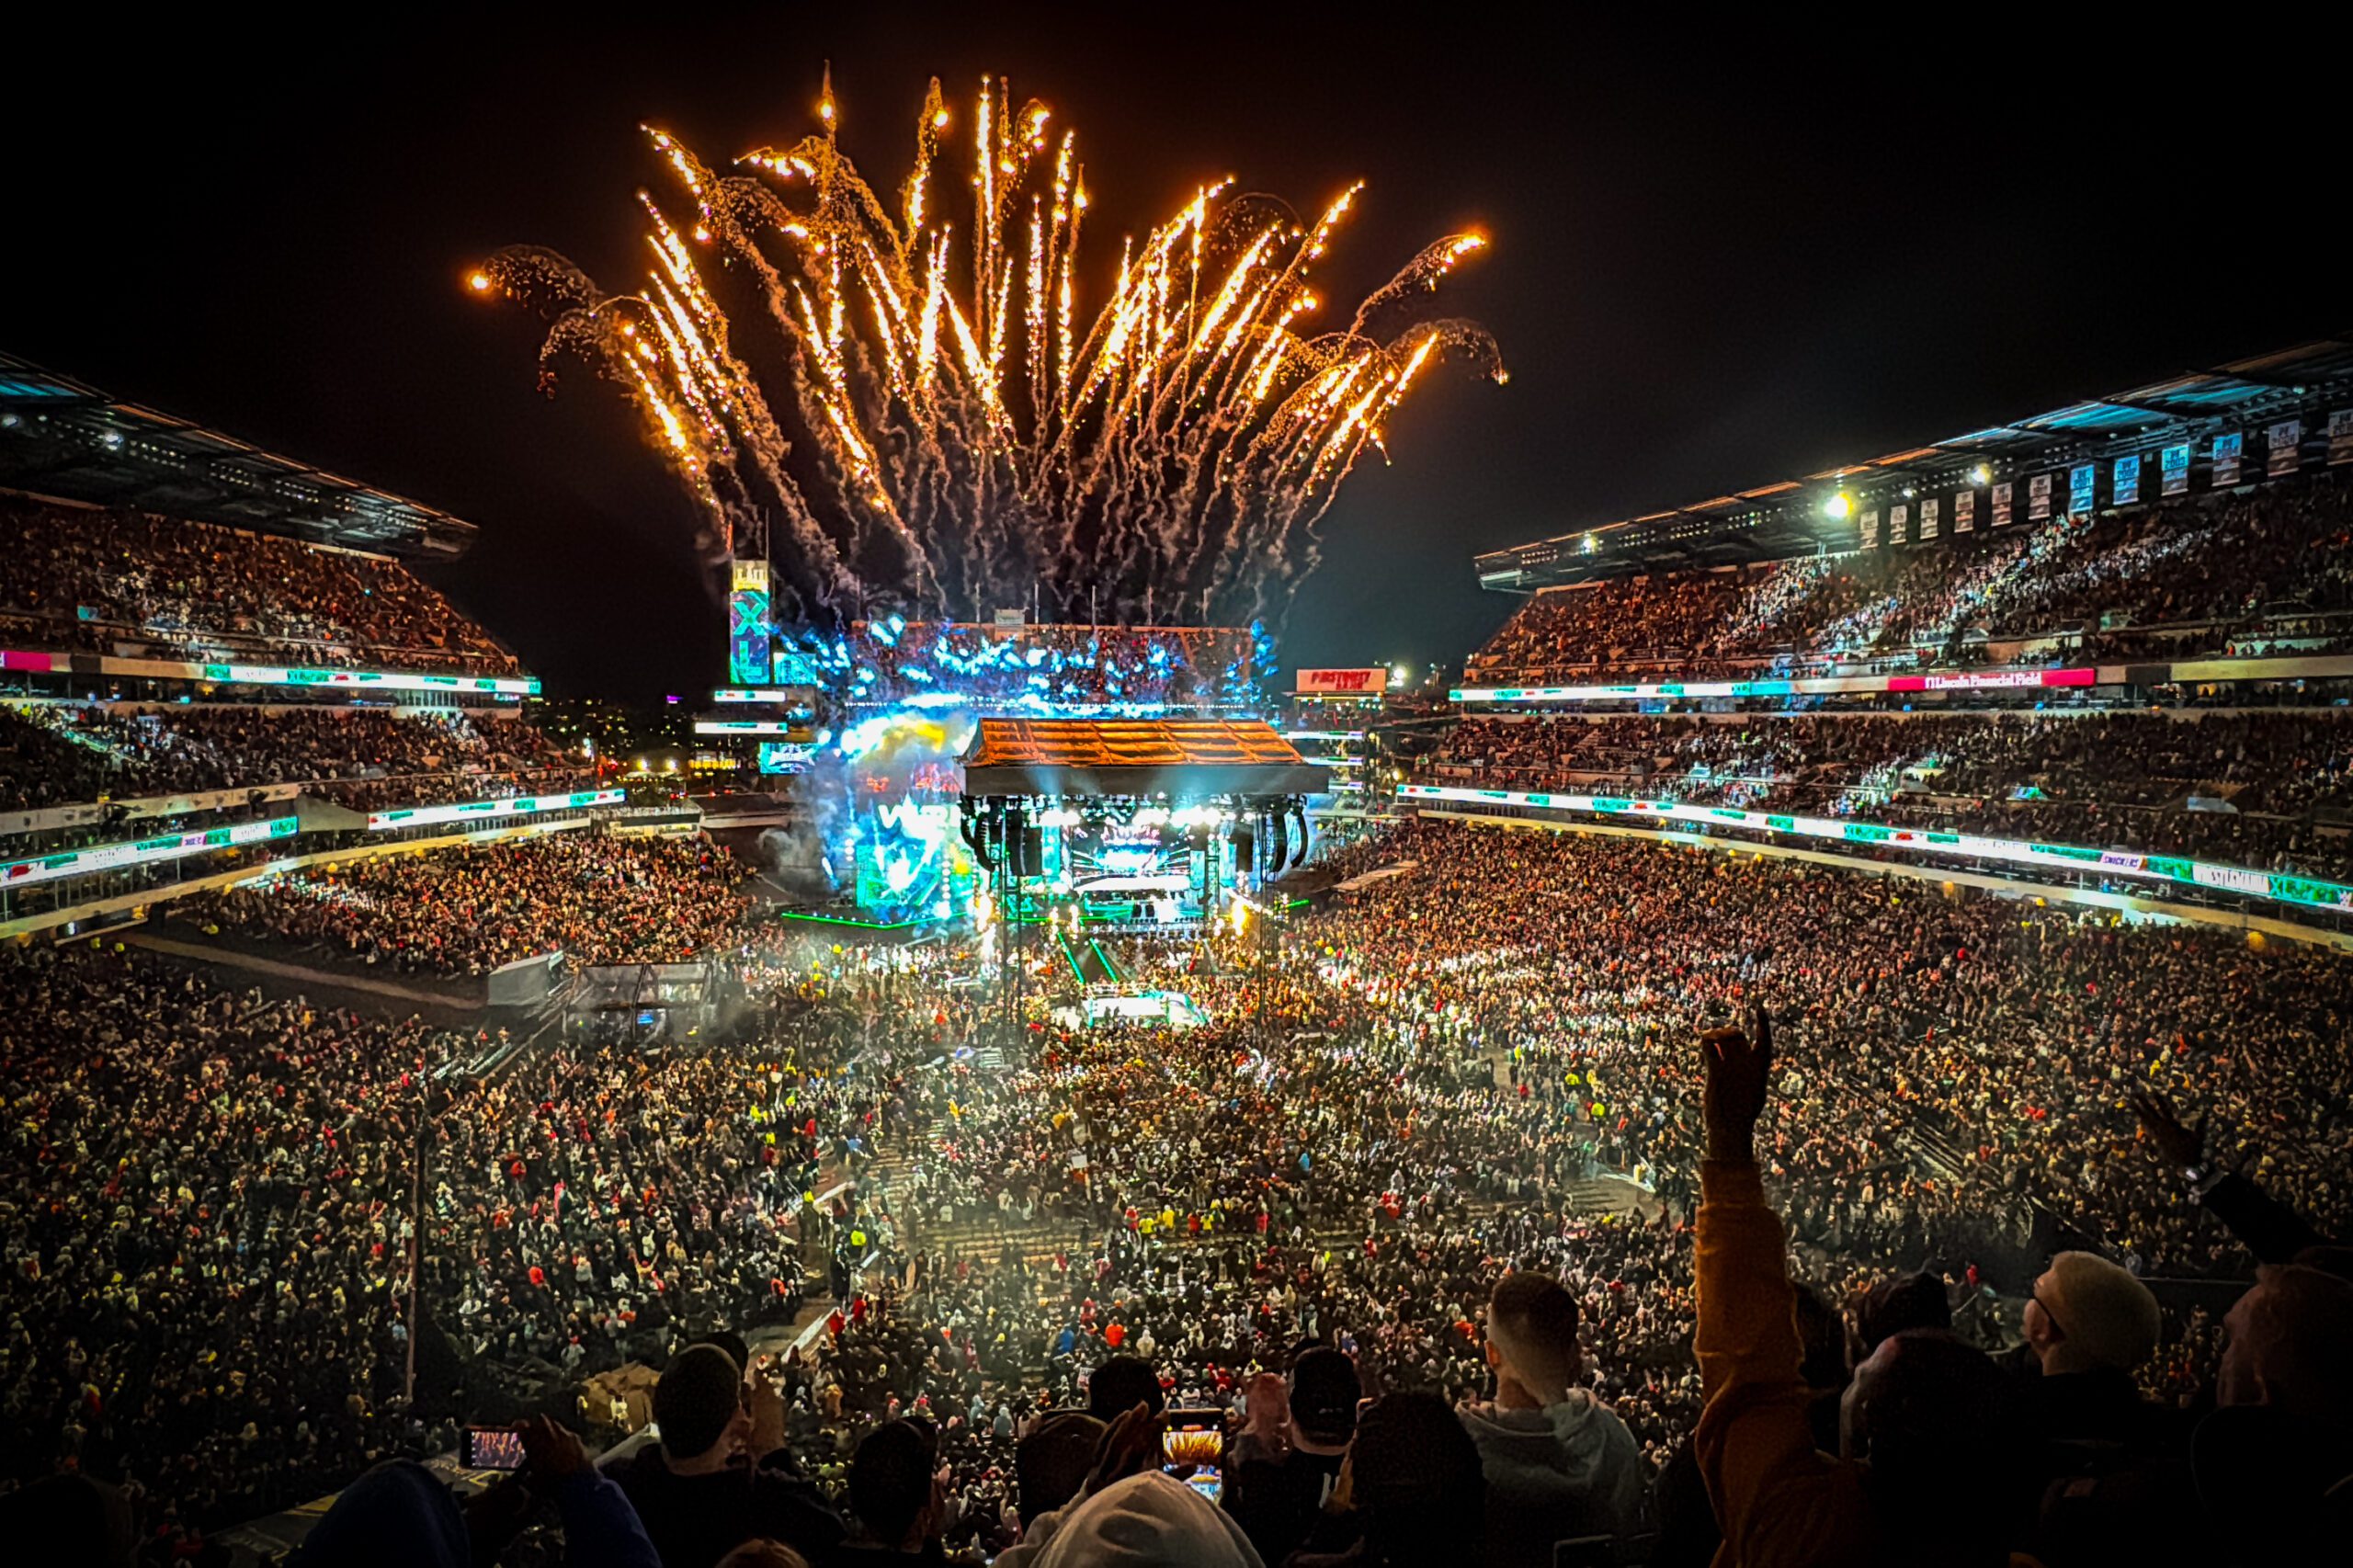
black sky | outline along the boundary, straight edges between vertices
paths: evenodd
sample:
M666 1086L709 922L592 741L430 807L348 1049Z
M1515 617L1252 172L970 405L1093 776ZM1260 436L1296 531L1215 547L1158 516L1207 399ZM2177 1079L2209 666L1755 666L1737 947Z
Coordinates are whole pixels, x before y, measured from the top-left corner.
M2194 29L2144 10L2078 26L2038 11L1936 13L1938 26L1812 28L1782 8L1732 21L1677 6L1654 24L1535 7L1313 8L1197 11L900 6L638 8L592 28L547 6L463 18L248 26L216 9L187 24L139 18L14 72L8 239L0 248L0 347L450 511L481 525L481 541L448 585L558 691L640 698L712 683L722 631L689 550L693 516L617 397L576 373L552 403L533 391L533 324L476 304L460 286L472 260L513 241L554 245L611 284L643 269L632 190L657 178L635 126L658 120L714 158L810 130L821 62L831 57L850 152L878 182L896 183L926 74L941 74L954 102L993 70L1077 127L1094 192L1095 259L1218 176L1313 206L1358 176L1371 183L1336 255L1335 293L1372 286L1427 238L1476 224L1495 244L1449 284L1449 308L1493 329L1514 372L1509 387L1433 381L1391 425L1394 468L1363 467L1328 517L1326 566L1300 594L1284 650L1287 664L1459 657L1509 608L1472 585L1471 553L1877 454L2343 327L2336 74L2327 57L2248 19Z

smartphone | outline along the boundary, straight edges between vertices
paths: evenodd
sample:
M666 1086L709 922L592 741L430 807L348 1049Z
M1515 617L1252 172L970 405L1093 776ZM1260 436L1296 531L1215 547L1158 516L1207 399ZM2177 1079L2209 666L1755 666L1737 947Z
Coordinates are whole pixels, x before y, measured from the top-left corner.
M1183 1481L1214 1505L1222 1503L1226 1454L1226 1419L1224 1411L1214 1407L1169 1409L1165 1415L1162 1438L1165 1471Z
M468 1426L461 1430L458 1462L464 1469L511 1471L519 1470L526 1461L521 1432L509 1427Z

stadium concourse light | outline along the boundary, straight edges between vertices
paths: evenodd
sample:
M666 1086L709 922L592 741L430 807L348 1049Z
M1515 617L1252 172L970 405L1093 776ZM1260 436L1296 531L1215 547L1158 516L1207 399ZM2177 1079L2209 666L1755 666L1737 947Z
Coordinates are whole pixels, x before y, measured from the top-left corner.
M1852 510L1852 500L1847 494L1842 491L1834 493L1824 504L1824 510L1826 516L1834 519L1843 519L1849 516Z
M1990 483L1991 472L1990 466L1980 462L1972 469L1970 477L1973 485L1983 487Z

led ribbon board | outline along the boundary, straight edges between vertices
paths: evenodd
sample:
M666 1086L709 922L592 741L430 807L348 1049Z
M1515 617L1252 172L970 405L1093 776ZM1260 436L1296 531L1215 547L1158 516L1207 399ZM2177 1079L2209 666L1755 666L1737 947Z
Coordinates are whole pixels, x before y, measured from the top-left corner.
M2091 666L2064 669L1970 671L1913 676L1838 676L1756 680L1635 683L1614 685L1510 687L1461 687L1449 690L1449 699L1457 702L1529 703L1692 698L1741 698L1859 693L2089 687L2097 684L2098 671Z
M10 889L98 872L173 860L214 850L291 837L297 833L297 819L290 815L210 829L92 846L0 864L0 889Z
M188 666L191 674L216 683L330 687L366 690L404 690L519 697L539 695L541 682L536 677L496 677L400 672L269 666L229 664L207 664Z
M507 816L540 814L556 811L620 804L624 799L624 792L616 789L550 796L496 798L461 803L405 809L369 813L368 828L370 832L454 822L467 822Z
M813 707L818 694L813 683L802 685L749 688L719 688L712 693L713 700L718 703L781 705L790 703Z
M1626 798L1402 784L1395 792L1401 799L1473 804L1499 804L1722 826L1924 854L1974 858L2075 872L2094 872L2216 889L2309 908L2353 913L2353 885L2175 857L1993 838L1967 834Z

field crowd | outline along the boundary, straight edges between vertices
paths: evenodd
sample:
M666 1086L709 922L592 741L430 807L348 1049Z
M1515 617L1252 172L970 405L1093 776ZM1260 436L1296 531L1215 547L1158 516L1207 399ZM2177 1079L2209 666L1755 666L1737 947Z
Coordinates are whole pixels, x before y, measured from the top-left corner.
M482 1042L231 993L142 956L68 949L8 960L9 1273L22 1293L1 1365L20 1477L58 1464L132 1481L165 1540L194 1551L204 1529L448 1436L436 1423L491 1389L538 1388L551 1415L580 1416L561 1392L627 1358L669 1369L663 1443L609 1462L656 1562L705 1568L689 1481L746 1444L766 1455L743 1519L817 1562L1051 1551L1120 1496L1183 1529L1206 1525L1119 1463L1120 1433L1084 1425L1142 1402L1232 1413L1223 1562L1414 1561L1435 1546L1511 1562L1498 1510L1540 1494L1563 1534L1591 1525L1647 1562L1703 1561L1717 1530L1753 1540L1717 1413L1781 1333L1816 1392L1876 1386L1892 1343L1924 1368L1952 1424L2033 1472L1970 1483L2019 1489L2070 1475L2044 1440L2123 1432L2138 1475L2172 1475L2256 1333L2195 1293L2150 1300L2135 1276L2230 1281L2345 1233L2353 1196L2341 960L2313 949L1689 849L1419 822L1347 849L1341 869L1416 865L1260 945L1120 944L1121 969L1188 992L1213 1020L1198 1028L1067 1030L1039 1012L1002 1067L968 1052L992 1018L953 947L886 967L820 947L764 954L765 1002L728 1044L653 1058L553 1045L486 1081L444 1072ZM407 1155L421 1130L431 1149L420 1408L399 1403ZM1694 1031L1756 1020L1773 1019L1746 1168L1724 1131L1722 1070ZM1710 1269L1749 1268L1768 1300L1786 1259L1799 1289L1796 1320L1709 1326ZM2167 1527L2181 1548L2241 1550L2264 1520L2143 1507L2104 1524L2106 1546ZM449 895L423 881L373 891L455 931L506 897L484 879L510 857L467 868ZM2005 1489L2002 1539L2052 1564L2106 1560ZM781 1356L687 1346L790 1317L804 1293L833 1312ZM682 859L643 892L687 915L704 871ZM551 906L584 897L562 858L518 880ZM2227 1179L2199 1203L2179 1174L2183 1137ZM1865 1502L1847 1527L1913 1531L1909 1504ZM1797 1386L1797 1444L1838 1449ZM1568 1454L1575 1506L1529 1476ZM2332 1312L2334 1275L2306 1266L2290 1281ZM1048 1510L1054 1446L1086 1453ZM2036 1373L2080 1375L2075 1403L2052 1404ZM728 1414L745 1378L756 1442ZM1318 1506L1346 1465L1354 1507Z

